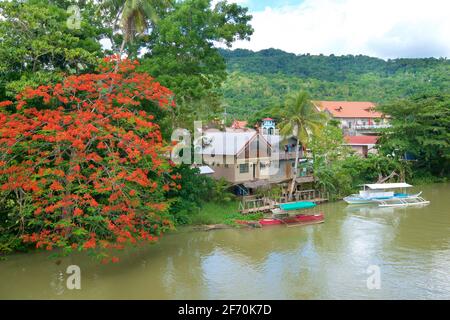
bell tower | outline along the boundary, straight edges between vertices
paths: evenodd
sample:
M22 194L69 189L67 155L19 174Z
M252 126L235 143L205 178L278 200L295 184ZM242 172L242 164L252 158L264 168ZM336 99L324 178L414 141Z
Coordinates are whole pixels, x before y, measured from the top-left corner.
M263 120L262 118L261 131L262 129L262 134L267 135L273 135L275 132L275 120L271 118L264 118Z

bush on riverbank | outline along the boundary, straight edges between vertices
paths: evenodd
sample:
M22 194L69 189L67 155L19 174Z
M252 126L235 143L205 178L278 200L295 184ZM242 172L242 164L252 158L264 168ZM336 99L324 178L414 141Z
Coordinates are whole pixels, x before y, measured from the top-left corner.
M333 161L325 165L318 164L315 168L315 174L318 179L317 186L324 191L329 193L331 200L339 199L357 191L360 185L366 183L374 183L379 179L380 175L384 177L389 175L394 171L399 174L401 179L408 179L411 175L408 165L400 162L390 157L372 154L365 158L355 155L351 155L345 158Z
M181 190L173 190L168 194L171 205L169 210L176 225L199 224L207 224L224 223L228 215L238 211L238 202L235 195L230 192L230 184L223 179L215 180L214 178L199 174L199 169L193 168L193 169L186 165L182 165L174 169L174 171L181 174L182 178L179 182L181 186Z
M390 127L383 129L382 135L379 141L380 145L379 149L381 153L401 159L405 157L412 159L411 163L411 167L418 179L432 179L436 177L442 181L450 177L450 94L446 92L435 92L437 93L419 95L407 100L400 100L377 107L379 110L390 117Z
M203 206L197 211L191 214L189 223L193 225L223 224L236 225L235 220L257 220L263 217L263 214L259 214L261 213L243 215L238 212L239 208L239 201L236 200L225 203L209 202L203 204Z
M207 224L215 224L224 223L228 219L230 215L236 214L238 212L239 202L237 201L231 201L226 203L207 202L203 204L201 208L194 212L192 212L189 218L189 223L194 225Z

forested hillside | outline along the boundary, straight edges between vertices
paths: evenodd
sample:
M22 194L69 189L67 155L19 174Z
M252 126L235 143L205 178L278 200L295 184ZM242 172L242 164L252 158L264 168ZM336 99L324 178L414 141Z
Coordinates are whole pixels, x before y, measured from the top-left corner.
M263 50L256 52L240 49L232 51L228 50L221 50L221 54L225 58L229 75L223 86L223 91L228 114L241 118L247 118L256 112L266 107L281 104L282 100L290 91L307 90L313 99L326 100L367 100L379 103L387 103L398 99L411 97L420 93L449 92L450 82L450 61L444 58L404 59L385 60L361 55L334 56L314 55L297 55L274 49Z

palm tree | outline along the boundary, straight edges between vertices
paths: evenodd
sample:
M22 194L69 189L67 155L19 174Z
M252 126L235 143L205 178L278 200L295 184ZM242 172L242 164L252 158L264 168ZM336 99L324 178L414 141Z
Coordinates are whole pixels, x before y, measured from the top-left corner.
M106 0L102 7L107 9L114 18L113 27L119 26L123 35L123 40L119 52L120 56L123 53L126 43L132 40L137 34L141 34L150 28L150 23L155 23L158 19L158 9L162 8L166 8L170 6L172 2L171 0Z
M295 136L297 140L295 163L293 177L289 193L289 197L292 198L293 193L298 172L299 152L300 145L305 148L313 135L317 135L325 125L327 120L327 115L323 112L317 111L306 92L297 92L299 93L287 97L284 107L279 112L279 117L282 121L279 126L280 128L280 134L285 138L291 135Z

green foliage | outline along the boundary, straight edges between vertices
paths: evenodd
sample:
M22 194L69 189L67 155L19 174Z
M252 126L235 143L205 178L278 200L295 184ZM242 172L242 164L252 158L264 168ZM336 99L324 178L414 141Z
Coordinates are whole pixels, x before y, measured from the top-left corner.
M207 224L225 224L235 226L237 225L235 221L237 220L252 221L261 219L264 215L261 213L247 214L243 215L238 212L239 205L239 201L233 201L226 203L208 202L203 205L201 209L193 213L190 217L190 223L194 225Z
M232 201L225 203L219 203L212 201L210 202L205 202L200 209L192 213L189 217L189 223L194 225L205 224L215 224L224 223L230 219L237 214L239 206L239 201Z
M215 181L209 177L199 174L199 169L193 169L189 166L184 164L175 168L173 174L180 174L182 178L180 179L181 190L172 190L168 196L171 201L170 213L174 216L174 221L178 224L186 224L190 222L189 216L194 212L198 211L204 202L210 200L210 198L213 194L215 186Z
M0 205L0 256L4 254L8 254L17 251L26 251L27 246L23 244L16 229L16 225L21 222L17 218L16 212L18 208L17 207L12 199L10 199L3 202L3 205Z
M305 146L310 143L312 136L317 135L326 123L327 117L324 112L318 112L312 103L307 93L301 91L297 93L287 96L284 106L276 110L275 116L281 119L280 128L280 133L283 137L287 137L293 134L297 139L295 163L291 186L289 189L289 196L292 196L295 186L295 178L298 172L298 166L300 154L299 152L300 145Z
M169 87L174 91L178 107L172 120L175 126L191 127L193 120L210 119L222 110L220 88L227 75L224 59L213 45L216 42L224 43L229 46L237 39L247 39L253 30L249 24L251 17L247 13L247 8L243 8L235 4L228 4L222 1L211 8L211 0L187 0L174 3L173 9L162 13L149 38L144 44L148 51L142 61L141 71L147 72L154 76L164 85Z
M295 135L300 143L304 145L309 144L313 135L317 135L323 127L327 118L326 114L322 112L318 112L313 105L309 96L306 92L299 92L287 96L285 103L278 111L275 115L283 121L279 124L280 130L280 134L285 137L291 135Z
M282 120L280 117L279 113L279 109L281 104L277 103L274 102L274 104L263 108L249 115L245 118L248 120L249 126L253 126L260 123L262 119L266 118L270 118L274 119L276 123L278 123ZM227 108L227 110L230 109L235 115L235 108ZM246 112L246 109L241 111Z
M153 29L159 20L161 13L172 7L172 0L107 0L101 2L96 13L101 16L104 24L110 27L113 31L109 37L112 46L113 52L121 54L126 51L129 58L137 58L141 45L148 37L147 33Z
M430 68L437 67L441 67L443 64L448 66L448 62L445 58L439 59L432 58L416 59L405 59L403 58L385 61L379 58L370 57L362 55L355 55L336 56L332 54L328 56L322 55L311 55L309 54L297 55L276 49L267 49L256 52L248 50L238 49L233 51L225 50L221 50L221 54L225 57L230 71L239 71L247 73L266 74L274 74L278 73L300 77L313 78L326 81L344 81L352 79L356 75L363 75L373 73L385 76L393 75L399 72L418 74Z
M68 5L76 1L59 1L37 0L24 1L14 0L0 2L1 17L0 22L0 98L13 97L27 86L35 87L61 80L64 74L78 74L92 71L102 54L101 46L99 40L107 31L93 13L95 5L88 1L81 9L81 29L70 29L66 23L70 15L66 10Z
M283 188L279 185L270 185L270 187L266 188L259 188L255 190L254 195L263 197L265 196L269 198L276 199L282 196L283 190Z
M351 149L347 146L344 145L344 140L342 131L333 121L329 121L320 133L312 137L311 143L309 146L313 155L314 164L316 165L328 165L328 164L338 160L343 159L351 153Z
M127 41L133 39L136 33L144 33L150 26L152 21L156 21L158 18L157 8L166 7L168 1L154 0L145 0L141 1L131 0L105 0L102 5L103 8L107 8L109 13L118 23Z
M355 182L353 180L357 175L361 174L360 170L360 161L365 161L359 157L351 156L351 151L347 146L343 145L344 141L342 131L334 122L329 121L320 134L313 136L310 148L313 155L313 165L314 173L317 178L316 187L329 193L332 199L338 198L350 194L355 186ZM352 163L358 163L359 166L352 168ZM352 171L355 168L359 169Z
M353 155L329 163L321 162L315 163L315 175L319 180L316 185L324 191L329 192L332 199L341 198L348 195L357 190L359 185L366 183L375 182L379 179L380 175L384 177L387 176L394 171L401 176L407 178L410 176L409 168L404 164L392 158L381 155L369 154L367 158L363 158L359 156Z
M398 158L403 158L406 152L418 160L413 163L415 171L422 171L440 177L449 176L450 172L450 94L441 94L421 95L409 100L403 100L381 106L378 108L383 112L390 116L391 127L384 130L383 135L380 142L381 146L380 151L386 154L393 155Z
M179 183L181 186L180 190L173 190L167 195L171 204L169 213L173 216L175 223L180 225L185 224L190 224L195 222L201 220L198 216L204 214L211 207L210 202L220 206L224 205L226 207L235 200L235 196L229 191L230 185L226 180L222 179L216 180L208 176L199 174L199 169L191 167L187 165L181 165L174 168L173 175L181 174L181 179ZM202 208L206 205L206 211Z
M234 212L227 215L226 219L225 219L224 223L230 225L235 226L239 225L236 221L236 220L247 221L256 221L261 219L264 218L264 214L260 212L258 213L246 214L242 214L238 212Z
M231 193L230 192L230 183L225 180L224 178L220 178L219 180L215 180L211 200L218 203L225 203L230 202L235 199L235 196Z
M329 100L372 101L378 103L384 103L401 98L411 97L418 93L449 92L450 84L450 63L446 58L407 59L383 60L360 55L334 56L295 55L272 49L255 52L238 49L233 51L225 50L220 51L225 58L229 75L223 86L223 90L228 112L238 118L249 118L253 120L254 113L269 107L278 106L283 103L283 97L290 93L302 90L309 92L313 100Z

